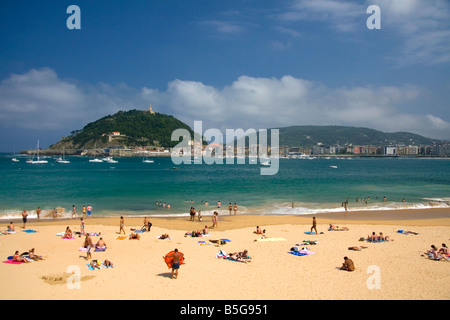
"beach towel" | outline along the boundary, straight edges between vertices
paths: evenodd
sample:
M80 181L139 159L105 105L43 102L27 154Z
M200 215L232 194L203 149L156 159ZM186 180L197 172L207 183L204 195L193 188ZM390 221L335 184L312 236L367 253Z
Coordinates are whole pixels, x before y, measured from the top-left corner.
M22 230L22 232L31 233L35 233L38 231L34 230L28 229L26 230Z
M227 258L227 255L225 251L221 250L219 250L219 252L216 256L216 258L225 258L223 259Z
M71 238L62 238L62 240L75 240L75 238L73 237Z
M306 254L307 253L303 253L296 251L289 251L290 254L298 256L305 256Z
M317 235L317 233L315 232L307 231L303 233L306 233L304 234L313 235ZM318 233L321 234L325 234L322 232Z
M212 243L217 244L217 246L224 245L227 243L226 241L222 240L208 240Z
M2 263L13 264L17 265L19 264L26 263L24 262L13 261L12 259L10 260L2 261Z
M136 230L133 232L138 233L144 233L147 231L144 229L140 229L142 230Z
M91 264L87 264L88 269L91 270L100 270L96 268L95 269L91 266L89 265ZM102 269L102 265L100 265L100 269Z
M302 244L315 245L316 245L320 242L317 240L304 240L303 239ZM296 244L297 246L301 244Z
M374 240L365 239L366 241L372 243L376 243L389 242L389 240L378 240L372 241Z
M119 236L115 239L118 240L123 240L129 238L126 236Z
M286 241L286 239L284 238L268 237L264 238L260 238L255 240L256 241L262 242L269 241Z
M230 242L232 241L228 239L220 239L221 241Z
M95 248L95 250L93 251L98 252L102 252L106 251L107 248L105 247L103 248Z
M413 234L413 235L417 235L420 233L412 232L413 231L398 230L397 233L404 234L404 235L408 235Z

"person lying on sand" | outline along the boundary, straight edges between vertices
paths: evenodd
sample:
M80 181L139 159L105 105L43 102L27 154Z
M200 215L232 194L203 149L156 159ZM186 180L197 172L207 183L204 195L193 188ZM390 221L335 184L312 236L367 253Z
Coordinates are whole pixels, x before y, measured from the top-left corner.
M234 260L247 263L247 262L251 262L249 255L248 257L248 252L249 251L245 250L241 252L239 252L229 253L228 257L232 260Z
M114 267L114 266L113 262L109 261L110 260L105 260L103 263L103 264L106 268L110 267Z
M340 270L350 271L354 271L355 269L355 267L353 261L347 257L344 257L344 262L341 267Z
M140 235L138 233L132 232L129 237L130 240L135 239L140 240Z
M352 247L348 247L348 250L359 251L361 251L363 249L368 248L364 246L354 246Z
M96 269L101 269L100 265L97 260L92 260L89 265L91 267L95 270Z
M347 231L350 230L346 227L342 227L336 226L332 224L330 224L329 230L340 231Z
M167 239L171 237L167 234L163 234L158 238L161 239Z

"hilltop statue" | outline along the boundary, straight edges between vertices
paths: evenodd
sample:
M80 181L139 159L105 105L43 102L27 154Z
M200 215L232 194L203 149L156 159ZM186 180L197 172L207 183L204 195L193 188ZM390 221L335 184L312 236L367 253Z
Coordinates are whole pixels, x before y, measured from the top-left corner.
M149 106L149 110L150 114L154 114L156 113L152 110L151 103Z

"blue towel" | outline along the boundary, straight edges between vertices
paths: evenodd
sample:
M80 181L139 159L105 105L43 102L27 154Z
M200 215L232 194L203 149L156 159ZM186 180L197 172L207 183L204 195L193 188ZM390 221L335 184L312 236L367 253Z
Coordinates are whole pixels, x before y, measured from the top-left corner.
M291 251L288 253L298 256L302 256L307 255L305 253L301 253L296 251Z
M22 232L31 233L36 233L37 231L29 229L25 230L22 230Z

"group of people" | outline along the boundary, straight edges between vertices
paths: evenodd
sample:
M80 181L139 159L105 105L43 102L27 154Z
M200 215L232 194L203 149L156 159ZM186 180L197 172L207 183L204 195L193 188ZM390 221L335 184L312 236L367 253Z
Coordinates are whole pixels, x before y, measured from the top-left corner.
M436 246L435 245L431 245L431 249L425 252L426 256L428 256L430 259L437 260L449 261L450 257L450 253L448 248L445 243L442 243L442 247L438 250Z
M15 253L12 258L12 261L15 262L21 262L28 263L34 261L44 260L44 257L40 256L35 254L35 249L33 248L26 252L19 254L19 251L15 251Z
M368 234L367 241L373 242L384 241L389 241L389 237L388 236L384 236L382 232L378 233L380 234L378 235L377 236L375 232L371 232L373 233L369 235Z
M82 211L82 218L86 218L86 217L91 215L92 213L92 206L88 205L87 207L84 205L83 204ZM78 216L76 212L75 204L74 206L73 204L72 211L72 218L77 218Z

